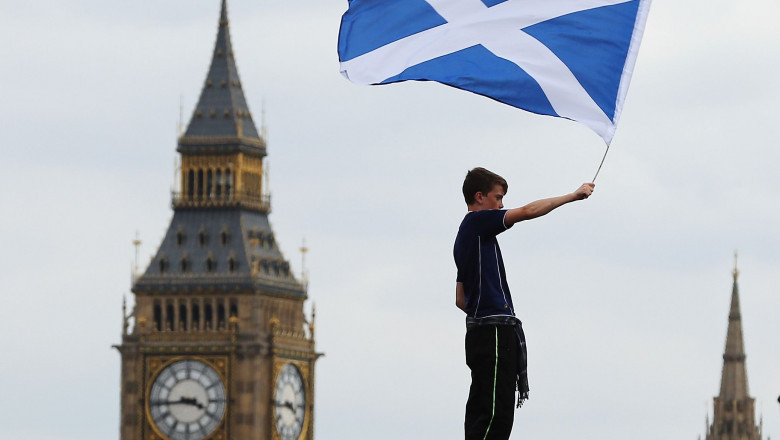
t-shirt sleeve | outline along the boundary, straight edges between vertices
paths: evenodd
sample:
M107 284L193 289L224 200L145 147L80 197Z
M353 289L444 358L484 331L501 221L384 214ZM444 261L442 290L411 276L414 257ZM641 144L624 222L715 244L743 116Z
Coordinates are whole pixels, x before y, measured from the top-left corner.
M497 235L509 228L504 224L504 220L507 210L483 210L473 212L474 218L474 227L479 235Z

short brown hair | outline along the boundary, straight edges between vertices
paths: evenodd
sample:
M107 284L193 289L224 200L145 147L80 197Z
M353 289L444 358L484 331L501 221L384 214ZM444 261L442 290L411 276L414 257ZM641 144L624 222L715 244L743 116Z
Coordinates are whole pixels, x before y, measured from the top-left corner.
M468 206L476 202L475 195L478 191L487 194L492 191L495 185L501 185L505 194L508 189L508 184L504 178L484 168L478 167L469 171L465 177L462 189L464 198Z

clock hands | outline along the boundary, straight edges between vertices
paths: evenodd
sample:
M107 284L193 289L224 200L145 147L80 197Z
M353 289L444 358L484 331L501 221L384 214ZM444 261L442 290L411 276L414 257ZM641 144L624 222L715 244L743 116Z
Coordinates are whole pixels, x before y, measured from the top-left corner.
M185 404L193 405L199 409L204 409L205 407L204 405L199 402L198 402L196 398L191 398L181 397L178 403Z
M288 400L283 402L277 401L274 402L276 407L284 407L290 409L294 413L296 409L294 403Z
M178 404L191 405L196 407L199 409L205 409L205 406L199 402L198 402L196 398L191 398L182 396L177 400L172 400L158 401L150 402L151 405L174 405Z

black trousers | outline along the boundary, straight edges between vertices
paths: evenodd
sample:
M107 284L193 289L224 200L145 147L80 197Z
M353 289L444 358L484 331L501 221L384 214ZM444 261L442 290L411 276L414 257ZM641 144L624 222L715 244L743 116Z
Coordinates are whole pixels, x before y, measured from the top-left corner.
M472 380L467 404L464 427L466 440L505 440L509 438L513 424L517 369L518 344L514 325L482 325L468 329L465 340L466 362L471 371Z

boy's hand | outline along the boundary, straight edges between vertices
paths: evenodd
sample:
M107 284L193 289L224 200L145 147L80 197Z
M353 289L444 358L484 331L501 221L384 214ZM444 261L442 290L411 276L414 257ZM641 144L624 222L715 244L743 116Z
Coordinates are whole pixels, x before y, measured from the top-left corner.
M594 189L595 185L594 183L584 183L576 190L574 194L575 196L575 200L580 200L587 199L592 193Z

